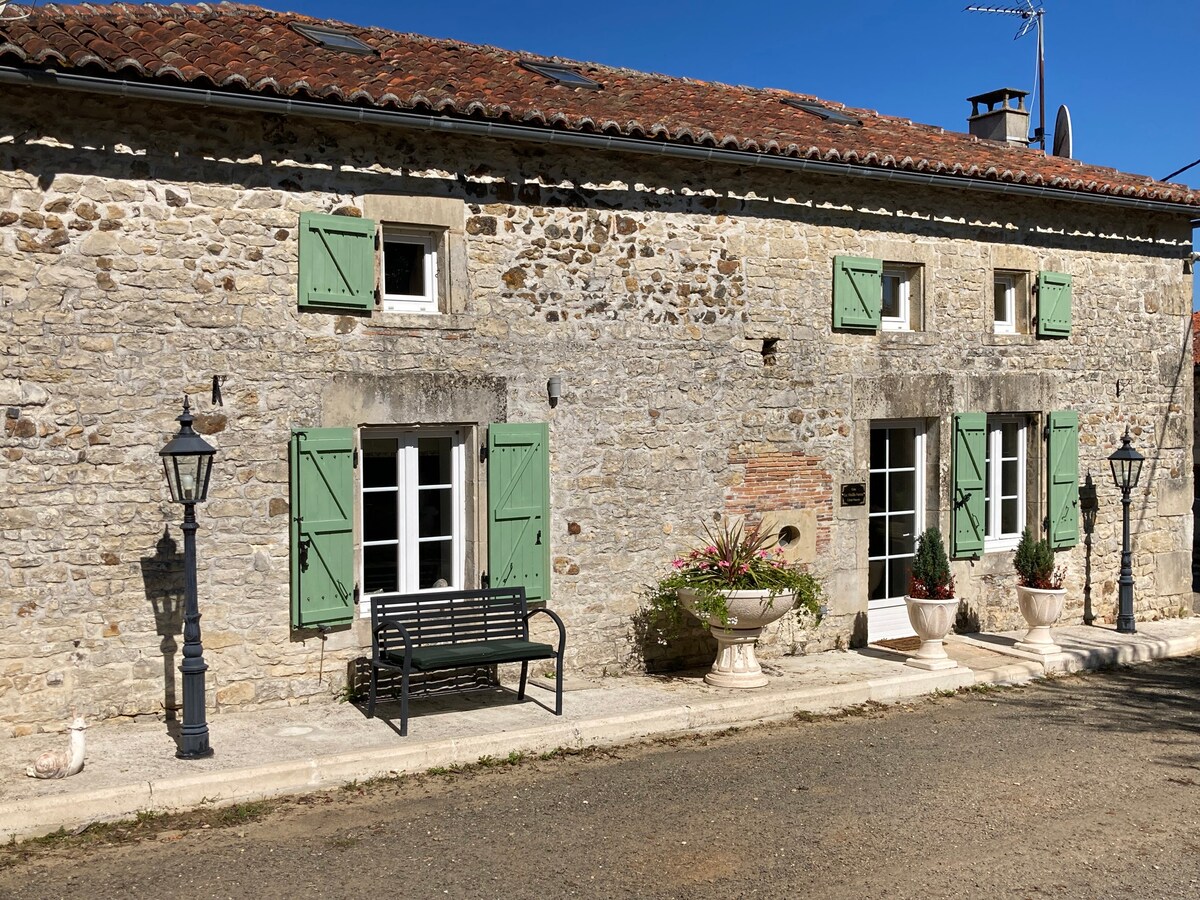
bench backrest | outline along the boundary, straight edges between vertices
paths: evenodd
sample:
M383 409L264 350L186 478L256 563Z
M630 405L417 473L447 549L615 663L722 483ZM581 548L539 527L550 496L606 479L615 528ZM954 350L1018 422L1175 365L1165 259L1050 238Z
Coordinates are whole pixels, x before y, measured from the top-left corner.
M397 621L407 629L414 647L502 639L528 639L528 629L525 587L513 587L412 594L380 594L371 597L372 629L385 618ZM380 651L403 649L403 641L394 629L384 629L377 637Z

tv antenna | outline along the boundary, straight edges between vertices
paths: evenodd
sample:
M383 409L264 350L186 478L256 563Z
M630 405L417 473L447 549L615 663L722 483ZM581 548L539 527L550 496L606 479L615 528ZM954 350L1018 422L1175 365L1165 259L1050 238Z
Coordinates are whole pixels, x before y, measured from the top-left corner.
M1032 0L1025 0L1025 7L1005 7L970 5L963 10L1019 16L1023 21L1014 37L1014 41L1026 35L1032 28L1036 28L1037 36L1037 93L1039 109L1039 125L1034 134L1033 140L1039 143L1040 148L1044 151L1046 146L1044 87L1045 66L1044 57L1044 7L1039 6L1035 7Z

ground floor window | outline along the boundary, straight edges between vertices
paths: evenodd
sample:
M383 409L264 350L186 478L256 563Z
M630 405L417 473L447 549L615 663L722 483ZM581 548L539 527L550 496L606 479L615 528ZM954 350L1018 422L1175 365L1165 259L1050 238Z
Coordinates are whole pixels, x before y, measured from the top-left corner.
M985 524L985 552L1015 549L1026 523L1026 424L1022 417L995 417L989 415L987 419L984 520Z
M465 456L462 430L410 429L369 429L362 432L361 540L363 593L410 592L464 587L465 510L464 505Z

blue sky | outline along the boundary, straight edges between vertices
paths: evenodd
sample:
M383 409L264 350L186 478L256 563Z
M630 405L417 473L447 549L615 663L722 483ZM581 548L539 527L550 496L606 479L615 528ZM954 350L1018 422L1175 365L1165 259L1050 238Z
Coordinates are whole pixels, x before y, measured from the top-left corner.
M260 5L343 21L699 79L792 90L956 130L966 130L967 96L1004 86L1033 90L1036 41L1033 33L1014 41L1021 20L1014 16L963 11L968 0L858 0L852 3L763 0L757 3L606 0L599 2L491 2L387 3L352 0L257 0ZM1058 105L1068 104L1072 116L1076 157L1087 162L1160 178L1200 157L1200 114L1197 110L1197 49L1200 45L1200 0L1042 0L1045 14L1047 128L1051 131ZM1200 164L1176 179L1200 188ZM1022 7L1025 0L992 0L996 6Z

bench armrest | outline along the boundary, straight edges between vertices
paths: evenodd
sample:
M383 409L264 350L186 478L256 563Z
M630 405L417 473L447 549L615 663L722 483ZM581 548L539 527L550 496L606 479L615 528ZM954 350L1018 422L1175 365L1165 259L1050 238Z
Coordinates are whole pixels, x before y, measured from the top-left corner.
M558 648L557 653L561 660L565 649L565 627L563 622L559 615L547 608L543 607L538 607L527 612L525 616L526 624L531 617L540 613L547 615L555 622L559 632Z
M388 665L380 659L379 650L379 635L383 630L393 629L399 633L404 645L404 666L408 667L412 653L412 639L407 629L398 621L391 619L382 619L374 627L372 631L372 655L374 663Z

